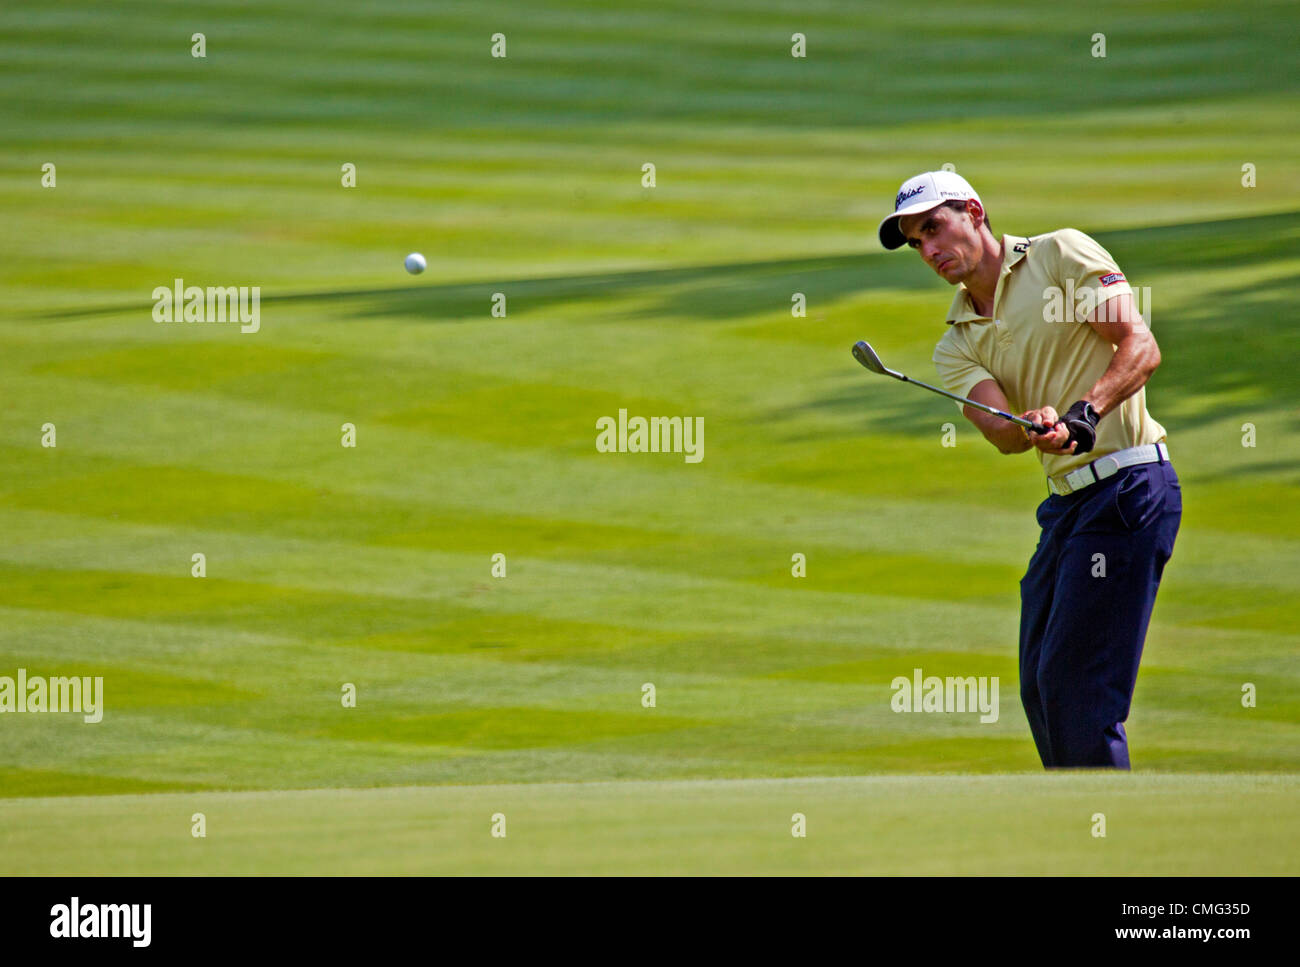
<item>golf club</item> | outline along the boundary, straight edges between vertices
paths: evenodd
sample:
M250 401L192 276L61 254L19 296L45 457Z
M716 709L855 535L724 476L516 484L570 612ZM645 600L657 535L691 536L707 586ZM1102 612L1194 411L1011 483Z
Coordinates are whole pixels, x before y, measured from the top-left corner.
M878 355L866 341L858 341L852 348L853 355L864 367L875 373L890 376L904 382L911 383L996 416L1003 418L1040 434L1050 433L1050 428L1012 415L987 405L948 392L920 381L914 380L899 372L885 367Z

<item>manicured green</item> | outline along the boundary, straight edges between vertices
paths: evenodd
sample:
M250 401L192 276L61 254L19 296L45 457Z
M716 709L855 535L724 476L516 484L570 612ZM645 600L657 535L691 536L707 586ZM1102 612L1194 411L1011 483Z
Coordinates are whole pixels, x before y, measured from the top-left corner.
M0 872L108 874L127 869L154 875L304 874L699 875L767 874L1042 875L1293 875L1299 782L1295 776L1196 774L1119 776L1075 773L1039 776L966 774L763 780L551 783L227 793L176 793L16 800L5 807L9 830L0 836Z

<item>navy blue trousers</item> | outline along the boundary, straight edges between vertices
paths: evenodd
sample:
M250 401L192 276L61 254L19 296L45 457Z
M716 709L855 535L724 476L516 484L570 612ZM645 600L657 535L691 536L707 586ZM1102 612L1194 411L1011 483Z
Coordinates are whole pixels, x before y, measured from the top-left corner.
M1049 496L1036 510L1043 533L1021 584L1020 673L1022 701L1043 767L1130 767L1124 723L1128 716L1145 638L1162 572L1172 552L1182 513L1181 488L1172 464L1164 462L1123 468L1115 475L1072 494Z

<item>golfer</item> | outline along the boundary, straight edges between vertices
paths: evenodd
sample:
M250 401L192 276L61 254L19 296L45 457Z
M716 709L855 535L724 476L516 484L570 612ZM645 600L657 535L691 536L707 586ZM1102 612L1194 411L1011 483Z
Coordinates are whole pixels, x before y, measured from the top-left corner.
M980 197L964 179L949 171L931 171L908 179L897 194L894 213L880 222L879 237L886 250L910 245L956 292L933 358L946 389L1051 428L1041 435L959 403L967 417L1003 455L1035 449L1047 478L1048 495L1036 510L1041 537L1022 580L1019 660L1022 702L1044 767L1130 767L1125 730L1145 637L1163 569L1171 556L1182 513L1180 484L1171 463L1164 429L1147 411L1144 386L1162 359L1155 340L1136 307L1126 277L1105 249L1082 232L1067 228L1030 238L992 234Z

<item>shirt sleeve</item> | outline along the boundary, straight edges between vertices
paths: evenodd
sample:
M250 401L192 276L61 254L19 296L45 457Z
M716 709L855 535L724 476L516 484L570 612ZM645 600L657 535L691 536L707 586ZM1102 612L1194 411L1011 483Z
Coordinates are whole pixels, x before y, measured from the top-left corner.
M960 331L954 326L947 331L936 347L932 359L935 364L943 387L952 393L968 397L973 387L984 380L995 379L981 363L973 358ZM955 403L960 411L965 404Z
M1130 285L1109 252L1089 236L1074 229L1064 229L1054 234L1060 256L1058 275L1062 290L1074 289L1073 308L1076 322L1084 323L1095 308L1116 297L1133 293Z

